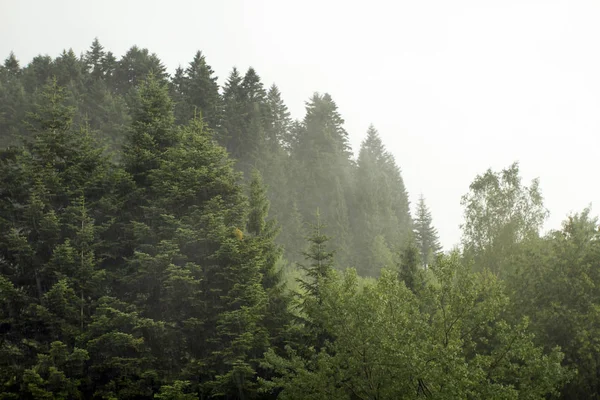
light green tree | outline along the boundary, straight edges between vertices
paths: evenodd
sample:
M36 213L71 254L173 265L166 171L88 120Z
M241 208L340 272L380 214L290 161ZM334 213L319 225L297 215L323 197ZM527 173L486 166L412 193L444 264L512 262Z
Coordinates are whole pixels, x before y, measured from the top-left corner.
M463 236L462 240L466 257L474 263L475 267L481 269L488 268L497 275L504 276L511 273L511 257L517 250L517 244L525 239L537 236L548 214L544 207L538 179L534 179L530 186L524 186L521 181L518 164L514 163L507 168L499 172L494 172L490 169L482 175L478 175L470 186L470 190L461 200L464 210Z

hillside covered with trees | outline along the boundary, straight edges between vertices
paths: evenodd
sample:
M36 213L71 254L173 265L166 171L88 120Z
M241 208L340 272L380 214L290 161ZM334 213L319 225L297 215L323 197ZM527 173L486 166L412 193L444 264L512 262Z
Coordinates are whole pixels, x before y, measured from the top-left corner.
M600 399L600 230L589 209L568 217L561 229L540 235L547 214L538 182L522 183L517 162L501 171L488 170L475 178L464 197L463 244L444 255L425 197L419 197L413 216L400 168L372 125L357 150L351 148L341 112L330 94L317 92L307 101L304 119L293 120L276 85L265 85L255 69L230 71L223 88L202 52L170 76L157 55L135 46L119 59L96 40L82 56L66 50L56 58L39 55L23 66L11 52L0 69L0 388L0 399L495 399Z

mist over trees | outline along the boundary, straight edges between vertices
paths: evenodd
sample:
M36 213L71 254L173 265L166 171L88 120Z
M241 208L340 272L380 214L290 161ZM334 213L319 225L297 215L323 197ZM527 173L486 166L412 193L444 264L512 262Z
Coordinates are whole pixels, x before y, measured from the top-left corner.
M481 399L591 399L600 397L600 292L598 222L588 209L567 218L561 229L540 234L547 215L539 182L523 185L517 164L476 176L462 200L465 215L462 248L443 254L433 217L422 194L413 212L399 165L371 125L358 149L351 149L342 114L331 94L315 92L307 101L303 119L293 120L277 85L264 82L255 69L229 71L223 87L201 50L170 76L158 55L134 45L119 59L96 39L82 56L67 49L56 58L39 55L23 66L11 52L0 71L0 399L275 399Z

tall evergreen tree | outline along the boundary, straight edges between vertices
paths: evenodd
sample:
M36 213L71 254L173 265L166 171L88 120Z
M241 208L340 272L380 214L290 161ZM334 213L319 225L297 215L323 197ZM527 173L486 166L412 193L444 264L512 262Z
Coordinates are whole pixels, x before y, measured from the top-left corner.
M296 174L291 179L296 182L296 189L299 198L298 204L305 219L309 219L313 210L320 209L322 217L329 227L328 233L332 236L336 248L345 249L350 247L347 234L350 230L348 223L347 206L345 200L350 195L350 181L352 162L347 133L343 127L344 121L338 111L336 104L328 94L323 95L315 94L307 104L303 127L297 132L299 136L293 150L292 157ZM348 253L341 254L338 262L342 265L349 265Z
M355 173L352 214L352 231L361 233L354 236L354 249L359 274L365 276L378 276L382 264L375 261L382 256L373 252L377 249L384 252L397 252L402 250L411 236L411 221L408 198L402 177L393 157L386 149L376 129L371 125L368 130L366 139L362 142L357 162ZM384 241L375 247L372 242L377 238Z
M223 124L221 128L221 143L225 146L232 158L239 160L243 154L245 142L244 141L245 125L244 102L244 93L242 87L242 78L237 68L233 68L223 88L223 95L224 109Z
M29 103L27 95L21 79L22 72L17 59L13 52L5 59L3 66L0 67L0 145L4 147L9 145L13 145L18 143L19 136L23 135L24 127L23 121L29 108Z
M421 195L418 202L414 224L414 232L416 244L420 252L420 257L423 265L426 269L434 260L436 255L442 250L442 246L440 245L437 231L432 223L432 216L425 202L423 195Z
M309 243L309 247L303 254L306 260L311 263L307 265L299 264L306 277L299 279L300 285L307 295L315 299L320 303L322 294L322 287L332 272L334 267L334 256L335 252L327 249L330 238L324 234L324 224L322 223L319 211L317 211L315 217L315 222L311 227L311 232L307 239Z
M130 90L138 85L146 79L152 73L158 81L164 82L167 77L166 69L156 54L150 53L148 49L141 49L136 46L132 46L126 53L115 65L113 80L116 92L124 96L128 94Z
M173 80L173 84L176 85L176 90L180 96L180 100L177 104L175 112L178 122L185 123L190 120L196 115L201 115L204 122L212 129L216 129L220 126L222 114L222 104L217 79L210 65L207 64L205 57L202 52L198 51L186 69L178 72Z
M23 390L19 397L31 396L27 392L32 390L36 393L62 393L66 396L81 396L76 382L84 377L80 366L56 361L59 356L79 364L87 359L87 352L74 347L78 338L87 327L97 301L106 291L106 281L99 265L108 239L105 235L111 224L110 212L115 178L108 159L86 130L73 127L72 121L74 110L65 105L64 90L53 80L44 90L39 98L45 100L37 105L30 122L32 134L24 147L4 152L2 164L2 193L0 197L0 250L2 291L8 294L1 312L3 346L10 348L12 356L22 360L18 365L0 365L0 377L10 379L2 382L2 391L8 395L19 392L19 384ZM56 364L46 363L53 358Z
M269 89L266 97L267 105L266 130L265 134L268 148L273 152L279 151L277 150L290 142L289 136L290 134L291 120L290 113L282 98L281 92L277 86L274 83Z
M102 79L105 75L104 66L104 62L106 57L106 53L103 47L96 36L89 50L85 54L83 58L84 63L86 67L87 71L93 79Z
M151 74L147 80L143 83L135 100L135 107L132 113L132 121L129 142L124 148L125 168L134 178L139 187L145 187L150 183L146 182L148 171L158 168L163 153L175 143L176 137L174 126L173 104L168 94L167 87L158 80Z

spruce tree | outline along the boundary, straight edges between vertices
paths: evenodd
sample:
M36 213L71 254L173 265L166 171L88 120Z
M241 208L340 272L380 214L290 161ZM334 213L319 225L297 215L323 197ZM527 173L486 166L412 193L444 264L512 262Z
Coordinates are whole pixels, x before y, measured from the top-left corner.
M29 107L28 97L22 82L22 71L14 54L11 52L8 58L4 61L4 65L0 67L0 146L4 147L17 144L19 137L23 135L24 131L24 126L23 122Z
M113 81L114 86L117 93L124 96L128 94L132 88L134 88L144 81L152 73L157 80L164 83L167 77L166 69L156 54L150 53L148 49L141 49L136 46L132 46L126 53L116 64L114 72Z
M220 142L226 148L233 159L238 160L242 157L244 150L245 118L244 111L244 95L242 87L242 78L237 69L233 68L223 88L223 97L224 109L223 122L220 134Z
M292 123L289 111L282 98L281 92L277 86L273 84L268 91L266 99L267 105L266 130L265 134L268 146L272 152L276 152L279 148L283 147L285 143L289 143L290 128Z
M425 202L423 195L421 195L418 202L414 225L414 232L416 244L419 249L421 261L424 267L426 268L434 261L435 257L442 249L441 245L440 245L437 231L432 224L432 216Z
M0 199L0 248L2 291L7 293L5 306L0 312L3 323L3 338L21 360L18 368L0 365L0 377L10 370L12 374L10 381L2 381L3 393L17 393L22 388L21 397L36 393L53 392L71 396L81 395L76 382L84 376L80 366L47 363L49 358L68 357L74 362L84 362L88 354L83 350L74 348L80 336L87 328L97 301L107 291L107 282L101 268L102 255L109 241L106 234L112 223L113 194L117 177L102 149L85 129L74 127L72 123L74 109L65 105L65 91L53 80L38 97L44 101L37 105L29 123L31 134L23 147L5 151L1 165L3 190ZM57 373L48 375L48 368L53 368Z
M354 251L356 255L356 264L359 274L365 276L378 276L381 264L374 261L382 257L372 251L379 247L385 254L389 251L398 252L409 238L411 233L411 221L408 197L400 172L392 156L386 149L376 129L371 125L367 132L367 136L361 145L357 162L355 173L352 214L352 231L361 233L354 236ZM384 242L374 246L372 241L379 236Z
M105 73L103 63L105 59L106 55L104 48L100 43L96 36L89 50L85 53L83 60L85 64L87 71L93 79L99 79L103 78Z
M317 300L321 304L322 288L323 284L330 276L334 267L334 256L335 252L327 249L330 238L324 234L324 227L318 209L315 216L315 222L311 227L311 233L306 239L309 243L308 249L303 252L304 257L311 264L299 264L299 266L304 273L306 278L299 278L300 287L305 291L307 295Z
M180 95L180 100L177 104L175 112L178 122L182 123L186 123L197 115L201 115L203 120L210 129L216 129L220 126L222 114L222 104L217 79L210 65L207 64L205 57L199 50L185 70L182 69L174 76L173 83L176 87L176 92Z
M143 188L148 185L147 176L149 171L158 168L163 153L175 143L176 137L174 125L173 103L168 94L167 87L151 74L147 80L143 82L135 99L135 106L132 113L132 120L128 142L124 148L124 159L126 171L132 175L138 186Z
M329 228L327 233L332 236L335 248L344 249L352 247L347 234L350 230L346 200L350 194L351 171L352 165L351 154L349 146L348 135L343 126L344 121L338 111L336 104L328 94L323 95L315 94L307 104L305 117L302 128L297 131L298 136L297 142L293 148L292 159L296 173L289 179L296 182L297 187L294 188L298 194L298 204L305 219L309 219L312 212L318 208L321 212L321 216ZM349 265L349 258L347 253L340 253L340 265Z

